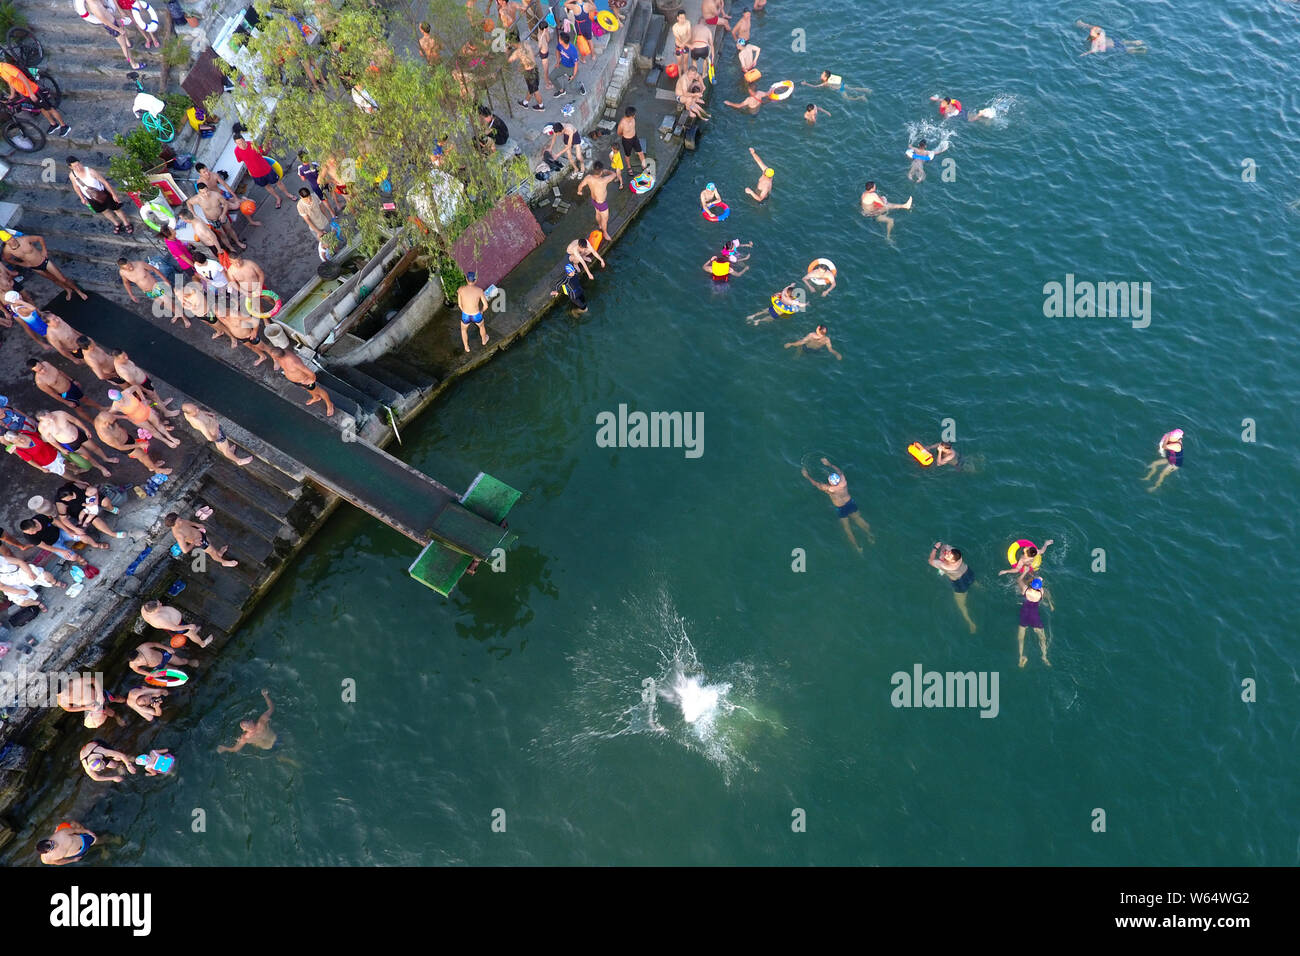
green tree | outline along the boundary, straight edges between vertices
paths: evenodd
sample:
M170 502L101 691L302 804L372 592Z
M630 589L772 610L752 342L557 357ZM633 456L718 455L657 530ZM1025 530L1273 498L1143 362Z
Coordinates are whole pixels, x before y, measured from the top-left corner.
M260 0L258 34L244 39L239 57L242 70L228 69L237 86L233 95L240 120L249 131L266 131L259 139L291 169L299 149L347 182L349 194L344 233L367 254L373 253L400 227L410 245L419 249L432 273L443 272L450 263L450 247L458 235L502 198L505 191L528 175L526 163L476 149L475 141L483 129L476 112L481 92L499 75L506 53L492 50L492 37L471 25L460 2L434 0L430 16L445 47L441 62L431 65L417 55L415 25L385 23L383 12L364 2L346 3L337 10L326 0L288 0L273 6ZM445 136L447 149L437 171L430 154ZM300 25L322 29L319 41L310 44ZM395 214L382 208L388 198L398 207ZM380 188L385 181L393 188L391 197ZM415 54L394 52L395 44Z

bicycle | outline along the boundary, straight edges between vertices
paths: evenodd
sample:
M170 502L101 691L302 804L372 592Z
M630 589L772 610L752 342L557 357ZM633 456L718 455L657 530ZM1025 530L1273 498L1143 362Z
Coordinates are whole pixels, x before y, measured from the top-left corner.
M26 28L14 27L7 32L4 43L0 45L0 55L19 67L29 69L40 63L44 58L43 46L35 34Z
M0 135L12 148L24 152L37 152L45 147L47 140L46 133L36 124L18 115L21 112L39 114L40 108L30 101L24 100L17 102L7 100L0 103Z
M166 104L160 99L144 89L138 72L132 71L126 74L133 83L137 93L133 106L133 111L147 130L161 143L171 142L175 138L176 132L172 123L163 113Z

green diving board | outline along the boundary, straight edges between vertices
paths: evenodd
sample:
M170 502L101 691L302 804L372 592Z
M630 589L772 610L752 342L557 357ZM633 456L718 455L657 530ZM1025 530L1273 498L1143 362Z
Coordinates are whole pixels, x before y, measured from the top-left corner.
M432 539L409 568L409 576L446 597L477 561L489 559L495 549L508 547L518 536L503 526L504 519L522 493L485 473L479 473L459 503L449 503L436 517L428 533Z

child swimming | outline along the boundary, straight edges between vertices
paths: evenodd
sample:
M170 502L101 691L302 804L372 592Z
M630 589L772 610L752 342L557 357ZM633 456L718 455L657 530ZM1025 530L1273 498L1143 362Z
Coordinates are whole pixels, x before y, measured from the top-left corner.
M872 92L870 88L845 86L842 77L824 69L820 76L820 81L816 83L810 83L806 81L801 81L802 85L817 88L828 88L840 92L844 99L851 101L863 101L867 100L867 95L850 95L854 94L868 94Z

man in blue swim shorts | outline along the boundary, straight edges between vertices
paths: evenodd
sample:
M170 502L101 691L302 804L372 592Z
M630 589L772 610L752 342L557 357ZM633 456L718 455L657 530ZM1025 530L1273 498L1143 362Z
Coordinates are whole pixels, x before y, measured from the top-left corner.
M958 549L949 547L940 542L935 542L928 563L948 578L954 592L954 597L959 610L965 619L972 634L976 633L976 627L967 610L966 593L974 582L974 571L967 565Z
M482 345L488 344L489 339L486 329L484 318L487 302L483 289L476 285L476 273L472 271L466 273L466 283L457 290L457 300L461 313L461 327L462 341L466 354L470 351L468 332L470 325L477 325Z
M36 848L42 863L49 865L64 865L79 861L96 841L96 835L77 821L60 823L51 837L38 843Z
M806 468L802 469L803 476L815 487L828 495L836 511L846 535L852 545L859 554L863 552L855 537L850 522L859 526L866 534L870 543L875 544L874 537L868 524L859 512L858 507L850 495L843 471L823 457L820 462L831 470L825 483L819 482L811 477Z

